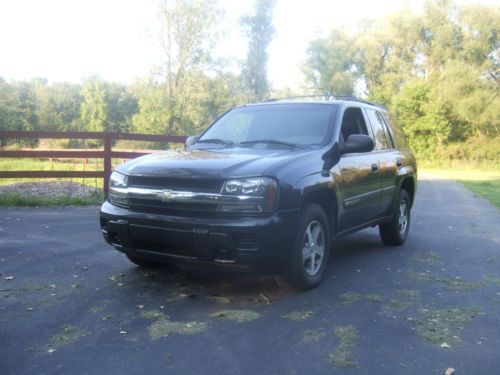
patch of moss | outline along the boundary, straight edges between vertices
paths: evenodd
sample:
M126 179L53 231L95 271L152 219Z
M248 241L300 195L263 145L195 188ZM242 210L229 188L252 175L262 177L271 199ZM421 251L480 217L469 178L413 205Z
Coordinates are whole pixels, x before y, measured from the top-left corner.
M345 293L340 296L343 301L343 303L348 304L350 304L356 302L360 299L361 299L361 294L353 292L349 292Z
M411 303L407 301L395 300L397 299L393 299L391 300L390 300L386 307L393 310L401 310L409 308L411 305Z
M439 346L445 344L453 347L461 342L458 332L474 318L480 314L480 309L475 307L473 308L452 308L437 310L422 310L421 312L423 316L422 319L416 321L416 333L425 340L435 345Z
M99 306L98 306L91 308L90 311L95 314L97 314L103 312L103 307Z
M374 302L383 302L383 298L380 295L376 294L365 294L364 297L367 301Z
M408 275L410 278L416 281L423 282L429 282L436 281L436 277L433 274L424 272L409 272Z
M158 319L149 327L149 331L151 338L155 340L160 338L165 337L173 333L177 334L186 335L193 335L198 334L204 332L207 328L207 324L203 322L198 322L194 321L190 322L179 322L171 321L163 317Z
M302 342L307 343L312 343L317 342L321 339L326 335L324 331L321 329L317 329L313 330L307 330L303 332L302 337Z
M184 335L192 335L204 332L207 328L207 324L203 322L198 322L194 321L188 322L178 322L169 320L163 313L157 310L151 310L147 311L142 311L141 316L146 319L155 321L149 326L150 337L155 340L169 335L173 333Z
M293 311L285 315L282 317L291 321L302 321L311 317L314 313L311 311Z
M420 291L416 290L408 290L404 289L406 290L398 290L397 292L403 297L410 300L416 300L420 298Z
M261 317L261 314L255 311L251 310L239 309L234 310L222 310L211 314L210 316L225 319L236 321L240 323L245 322L252 321L257 319Z
M51 352L62 347L69 345L75 342L82 337L86 336L88 333L74 326L69 325L65 325L61 327L61 331L57 334L51 337L48 342L44 347L45 351Z
M334 330L336 335L341 340L334 352L329 355L329 362L338 367L357 367L357 363L353 360L353 353L356 347L358 338L357 330L353 325L338 327Z
M448 290L457 291L471 291L481 289L484 285L484 281L471 281L458 277L448 278L439 279L439 281L443 282Z
M231 303L231 299L230 297L218 296L210 296L209 299L219 304L229 304Z
M383 302L383 298L380 295L376 294L363 294L352 292L349 292L345 293L340 296L343 301L343 303L347 304L351 304L360 300L365 300L371 302Z
M148 319L152 320L156 320L160 319L165 318L164 314L157 310L150 310L148 311L142 311L141 314L142 317Z
M488 275L484 278L484 282L488 284L500 285L500 277L497 277L492 275Z
M419 263L430 264L437 264L441 262L442 258L437 254L433 252L426 252L421 255L417 257L411 258L415 261Z

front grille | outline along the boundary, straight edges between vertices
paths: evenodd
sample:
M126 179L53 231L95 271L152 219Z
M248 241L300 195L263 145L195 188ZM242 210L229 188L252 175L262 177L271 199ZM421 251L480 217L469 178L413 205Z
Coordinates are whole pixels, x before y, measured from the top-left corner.
M216 212L218 206L214 204L189 203L169 202L165 202L153 200L145 199L133 198L129 198L129 208L148 209L152 211L163 211L161 212L171 211L173 214L175 211L206 212Z
M223 181L217 179L195 178L160 177L150 176L129 176L129 185L133 187L154 188L199 192L215 193L219 193L221 189Z
M217 179L195 178L159 177L151 176L129 176L129 186L137 188L145 188L195 192L214 193L219 193L221 189L223 181ZM147 212L155 212L169 214L183 214L191 212L202 213L215 213L218 205L203 203L165 202L160 200L143 199L134 197L130 197L128 200L129 207L135 209Z

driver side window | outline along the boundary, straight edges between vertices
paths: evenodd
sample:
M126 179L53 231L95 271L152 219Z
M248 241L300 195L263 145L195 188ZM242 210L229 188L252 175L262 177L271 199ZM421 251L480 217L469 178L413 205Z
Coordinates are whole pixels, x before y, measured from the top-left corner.
M348 108L344 113L341 126L341 131L340 135L341 141L346 141L349 136L353 134L358 134L369 135L364 117L360 108Z

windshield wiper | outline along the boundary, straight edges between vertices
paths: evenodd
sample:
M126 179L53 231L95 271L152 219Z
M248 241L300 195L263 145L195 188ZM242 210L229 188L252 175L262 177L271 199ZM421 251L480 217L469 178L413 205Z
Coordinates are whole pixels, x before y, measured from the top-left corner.
M277 140L269 139L260 139L258 140L253 140L240 142L240 145L249 144L263 143L274 144L282 145L295 148L298 147L299 147L299 145L292 143Z
M232 145L235 143L229 140L227 140L214 138L212 139L204 139L198 140L194 143L211 143L227 145Z

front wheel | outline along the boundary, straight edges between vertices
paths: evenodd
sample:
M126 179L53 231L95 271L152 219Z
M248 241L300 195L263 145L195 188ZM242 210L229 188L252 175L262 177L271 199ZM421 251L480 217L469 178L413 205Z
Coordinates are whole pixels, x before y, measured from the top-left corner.
M304 207L299 224L291 255L287 266L284 273L276 276L276 280L279 286L289 289L302 290L309 290L319 285L324 275L330 252L330 236L327 218L321 206L311 203Z
M410 210L411 206L410 199L405 189L402 189L400 193L397 207L391 222L386 224L380 224L379 227L380 236L385 244L395 246L403 244L407 238L410 226Z

